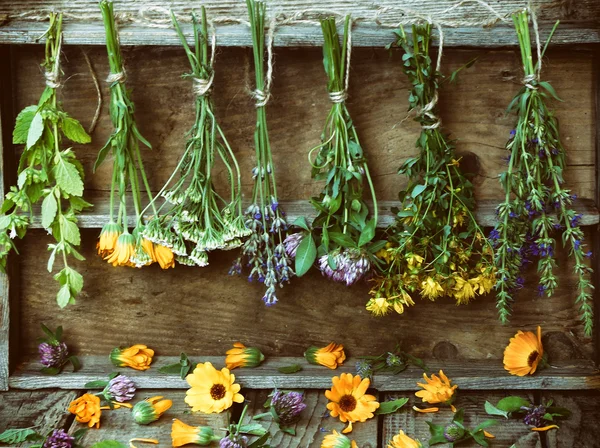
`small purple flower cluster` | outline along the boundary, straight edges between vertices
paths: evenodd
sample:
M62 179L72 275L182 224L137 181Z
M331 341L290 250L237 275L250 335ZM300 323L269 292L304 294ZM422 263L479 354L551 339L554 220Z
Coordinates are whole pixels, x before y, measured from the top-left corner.
M341 249L332 254L325 254L318 259L318 266L323 275L337 282L344 283L349 287L366 276L371 270L371 264L369 259L366 255L355 249ZM332 268L329 261L331 255L336 269Z
M521 406L521 410L525 411L526 414L523 420L525 424L535 427L540 427L544 426L544 421L543 417L546 413L546 408L542 405L538 405L540 406L522 407Z
M301 412L308 406L304 402L304 394L297 392L287 392L275 391L271 399L271 405L274 409L279 419L279 424L284 427L293 425L299 420Z
M48 368L56 367L60 367L64 365L69 354L67 345L63 342L56 341L55 343L43 342L39 344L38 348L40 356L40 360L41 364Z
M358 361L357 360L355 368L357 375L364 379L365 378L372 379L373 373L373 367L371 363L367 360L366 359L362 359Z
M119 375L109 381L108 388L108 392L114 400L121 403L132 400L134 398L136 390L136 386L134 382L129 378L123 375Z
M219 444L219 448L244 448L248 447L248 443L249 441L248 437L241 435L236 435L230 434L220 440Z
M62 429L55 429L46 439L43 444L43 448L72 448L75 439Z

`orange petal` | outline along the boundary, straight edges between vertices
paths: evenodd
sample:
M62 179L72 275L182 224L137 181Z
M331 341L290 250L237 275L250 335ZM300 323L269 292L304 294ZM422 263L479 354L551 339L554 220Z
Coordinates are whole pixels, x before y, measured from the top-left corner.
M496 437L492 434L484 430L483 432L485 437L490 438L494 438Z
M343 430L342 431L343 434L346 434L352 432L352 423L351 420L348 424L348 426Z
M541 427L531 428L532 431L541 432L547 431L551 429L557 429L560 427L554 424L553 425L549 425L544 427Z
M413 406L413 410L420 413L434 413L439 411L439 407L424 408L424 409L416 407L418 406Z
M457 411L456 407L455 406L451 404L450 407L453 413L456 413Z

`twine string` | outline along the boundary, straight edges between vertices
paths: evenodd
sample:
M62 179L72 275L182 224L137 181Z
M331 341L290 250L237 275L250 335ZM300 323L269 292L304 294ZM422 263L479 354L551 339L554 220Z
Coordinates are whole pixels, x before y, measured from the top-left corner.
M96 90L97 96L97 104L95 113L91 123L88 129L88 134L92 134L94 131L96 126L99 119L100 114L102 105L102 94L96 73L88 55L85 51L81 50L91 75L94 86Z
M111 73L107 76L106 81L108 83L112 85L113 84L118 83L122 84L126 81L127 77L125 69L123 67L122 71L115 73Z
M61 32L58 38L57 50L54 62L51 70L45 70L44 75L46 86L50 88L55 89L59 88L61 84L60 81L60 57L62 48L63 36Z
M542 65L542 48L537 18L536 12L534 8L532 7L531 0L528 0L528 9L530 14L536 40L537 59L536 72L536 80L539 81Z
M346 45L346 66L344 84L344 89L340 91L329 92L329 97L332 102L337 104L344 102L347 98L347 94L349 86L349 80L352 45L352 27L354 22L351 20L349 24L347 40Z
M204 78L196 76L192 76L193 84L193 90L194 94L198 97L202 97L206 95L210 90L212 86L214 79L214 64L216 52L216 31L214 25L211 20L209 23L209 27L211 30L211 52L209 64L210 74L208 78Z
M253 96L256 101L255 107L257 108L266 106L271 96L271 90L273 75L273 46L275 29L277 24L277 19L275 16L271 21L268 29L267 40L267 70L264 88L263 90L256 88L253 93Z

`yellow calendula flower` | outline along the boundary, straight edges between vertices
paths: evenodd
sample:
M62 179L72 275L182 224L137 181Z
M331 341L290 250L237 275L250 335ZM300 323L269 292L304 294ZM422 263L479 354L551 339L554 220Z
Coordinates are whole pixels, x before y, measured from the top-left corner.
M333 385L331 390L325 390L325 396L331 401L326 405L332 417L338 417L344 423L348 422L348 427L341 432L347 433L352 431L352 423L357 422L363 422L373 417L375 412L380 406L373 395L365 394L370 385L370 380L367 378L363 379L358 375L354 376L349 373L342 373L339 378L336 376L332 378Z
M476 279L466 280L459 276L454 276L455 284L453 291L453 297L457 300L457 304L467 304L470 300L474 298L476 291L472 280L478 281Z
M98 396L88 393L86 393L77 399L71 402L69 406L68 411L76 416L76 420L81 423L87 423L90 428L94 426L99 429L100 425L101 409L100 403L100 399Z
M135 266L130 260L134 256L136 243L135 238L131 233L122 233L118 238L113 251L108 255L104 257L106 261L114 266Z
M198 364L193 373L187 376L186 380L191 387L186 394L185 402L192 407L193 412L199 411L205 413L219 413L231 407L233 402L240 403L244 402L244 397L238 393L242 387L238 384L235 384L235 375L231 374L228 368L224 368L219 371L209 362Z
M195 444L203 446L207 446L214 442L218 441L222 438L215 436L215 435L211 427L207 426L190 426L177 419L174 418L171 431L172 445L174 447L180 447L189 444Z
M227 351L225 362L228 369L232 370L239 367L248 367L252 368L260 365L264 359L264 356L258 348L252 347L247 347L243 344L239 342L233 343L233 348Z
M421 443L417 440L411 438L407 435L401 430L400 430L398 434L394 436L387 446L387 448L420 448L422 447Z
M175 268L175 258L173 253L171 249L165 246L157 244L154 244L154 257L155 261L159 263L160 267L165 270L171 268Z
M336 430L333 430L333 433L326 436L325 437L321 445L321 448L359 448L355 441L351 440L346 436L337 432Z
M388 301L385 297L376 297L378 298L373 298L368 301L365 308L376 316L382 316L387 314L390 309L390 305Z
M439 372L439 377L434 374L433 373L429 379L424 372L423 377L427 383L418 383L416 384L424 390L417 391L415 395L423 400L423 402L432 404L439 403L451 404L451 402L454 397L454 393L458 386L456 385L452 386L451 382L441 369Z
M162 415L165 412L172 407L172 400L165 399L161 396L155 396L139 402L135 404L131 412L134 421L139 424L146 425L159 419Z
M332 342L325 347L321 348L314 346L309 347L304 354L305 359L312 364L322 365L331 369L335 369L340 365L342 365L346 358L343 345Z
M511 338L509 343L504 352L504 367L511 375L522 376L535 373L539 363L543 358L543 348L541 338L541 327L537 326L537 336L532 332L523 332L519 330L515 336Z
M154 355L154 350L150 349L145 345L137 344L130 347L121 349L122 348L117 348L113 349L110 355L110 359L113 364L118 367L129 367L138 370L145 370L149 369Z
M113 222L108 222L110 223L105 224L101 231L97 245L97 250L98 254L104 258L110 255L114 250L116 246L118 239L122 232L120 225Z
M421 292L422 296L431 300L434 300L444 295L444 290L437 280L435 280L431 277L427 277L427 280L422 281L421 286Z

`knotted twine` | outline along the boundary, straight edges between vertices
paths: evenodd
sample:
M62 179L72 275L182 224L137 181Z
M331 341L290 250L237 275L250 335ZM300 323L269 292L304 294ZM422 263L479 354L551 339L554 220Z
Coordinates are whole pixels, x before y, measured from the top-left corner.
M271 21L268 30L267 39L267 70L264 89L263 90L256 88L251 96L256 100L255 107L257 108L266 106L270 98L273 74L273 50L274 34L277 23L277 18L274 17Z
M334 103L341 103L345 101L347 97L347 93L349 85L349 77L351 57L352 43L352 29L353 21L350 21L348 29L348 33L346 45L346 67L344 85L344 89L340 91L329 92L329 96L330 100Z
M56 53L54 63L51 70L45 70L44 75L46 86L53 89L56 89L60 87L60 58L63 38L62 31L58 37L58 44Z
M530 14L535 36L536 41L537 63L535 69L535 73L525 76L522 81L526 88L533 90L538 90L537 84L540 79L541 70L542 66L542 54L541 43L538 24L536 12L532 6L531 0L529 0L527 9ZM525 66L523 70L526 70Z
M209 22L209 26L211 30L211 53L209 65L210 70L210 74L208 78L204 78L196 76L193 76L193 93L198 97L202 97L206 95L210 90L212 86L214 78L214 64L216 52L216 33L214 25L212 22Z

